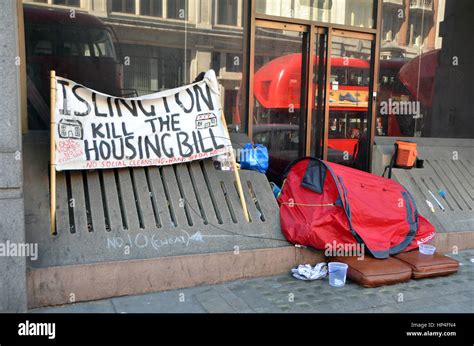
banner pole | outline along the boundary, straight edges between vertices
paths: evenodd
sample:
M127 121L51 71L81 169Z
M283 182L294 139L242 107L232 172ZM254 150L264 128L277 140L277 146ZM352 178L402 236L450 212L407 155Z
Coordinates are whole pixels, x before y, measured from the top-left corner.
M248 211L243 191L239 172L237 166L236 159L234 153L233 148L231 145L232 149L230 152L232 167L234 172L237 185L237 188L241 202L245 218L247 222L250 222L249 214ZM222 123L228 138L229 138L230 141L230 136L228 130L226 121L225 116L223 110L221 110L221 115Z
M50 231L53 236L56 230L56 179L55 158L56 154L55 141L55 123L56 89L56 75L55 70L51 70L50 73L50 115L50 214L51 226Z

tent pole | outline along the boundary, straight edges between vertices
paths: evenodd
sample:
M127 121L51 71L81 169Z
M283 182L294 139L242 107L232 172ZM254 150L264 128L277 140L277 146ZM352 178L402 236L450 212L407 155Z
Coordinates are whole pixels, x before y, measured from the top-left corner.
M56 75L55 70L50 70L50 92L51 96L50 101L50 222L51 227L50 231L52 235L56 233L56 172L55 161L56 157L55 138L55 119L56 97Z
M242 187L239 171L238 169L234 152L232 145L231 147L230 156L231 158L232 168L234 172L237 185L237 188L241 203L246 221L250 223L250 219L245 199ZM223 126L226 134L230 141L230 136L228 130L224 112L225 111L221 110L221 117Z

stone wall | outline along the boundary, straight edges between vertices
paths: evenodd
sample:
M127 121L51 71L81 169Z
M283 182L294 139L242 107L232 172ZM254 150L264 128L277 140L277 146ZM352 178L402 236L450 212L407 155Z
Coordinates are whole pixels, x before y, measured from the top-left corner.
M0 241L2 248L9 244L19 245L25 242L23 183L20 120L20 105L19 101L20 85L20 66L22 61L18 60L19 52L18 44L17 7L16 1L0 1L0 77L2 89L0 95ZM22 312L26 310L26 264L25 257L5 256L5 253L0 253L0 312Z

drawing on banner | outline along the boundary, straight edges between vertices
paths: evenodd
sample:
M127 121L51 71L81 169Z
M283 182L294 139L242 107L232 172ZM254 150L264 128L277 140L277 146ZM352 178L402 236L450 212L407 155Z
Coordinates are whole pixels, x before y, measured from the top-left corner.
M216 127L217 125L217 117L212 113L204 113L206 114L201 114L197 115L196 120L196 129L205 129L211 127Z
M67 138L83 140L83 130L81 121L75 120L61 119L59 122L59 137L62 138Z
M214 71L209 70L202 81L174 89L135 98L123 98L106 95L64 78L56 77L56 99L54 111L55 126L56 170L72 170L118 168L126 167L167 165L207 158L227 153L232 147L221 117L221 107L218 83Z

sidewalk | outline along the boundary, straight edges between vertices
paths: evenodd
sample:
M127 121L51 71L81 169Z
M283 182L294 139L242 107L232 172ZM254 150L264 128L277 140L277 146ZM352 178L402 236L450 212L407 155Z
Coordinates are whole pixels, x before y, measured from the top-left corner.
M207 313L249 313L256 312L271 313L294 312L331 313L349 312L362 313L377 313L381 312L396 313L431 313L474 313L474 250L465 250L456 255L448 254L461 262L459 273L446 277L418 280L411 280L407 283L370 289L361 287L349 281L344 288L333 288L329 286L327 278L321 281L306 282L297 280L286 274L269 277L239 280L218 285L203 286L157 293L114 298L105 300L28 310L37 313Z

